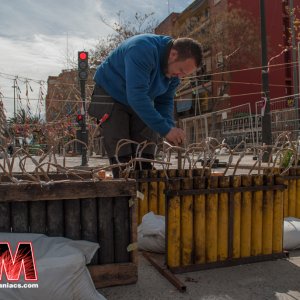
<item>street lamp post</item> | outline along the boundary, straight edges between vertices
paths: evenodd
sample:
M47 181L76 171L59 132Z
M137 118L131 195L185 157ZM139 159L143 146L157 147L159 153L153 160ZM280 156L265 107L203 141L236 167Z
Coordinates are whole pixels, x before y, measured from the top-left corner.
M16 79L13 80L14 85L12 86L14 90L14 118L16 122L16 87L17 87L16 83Z
M267 146L267 151L264 152L263 157L263 162L267 162L269 158L271 151L272 138L271 123L270 107L269 84L268 72L267 49L266 27L265 18L265 11L264 0L260 0L260 8L261 30L261 47L262 69L262 85L265 102L264 114L262 116L262 143Z
M296 111L298 111L298 97L299 90L297 74L297 63L296 65L297 57L297 51L296 40L294 24L295 19L294 6L293 0L291 0L289 1L290 7L290 26L291 30L292 48L292 52L293 72L293 77L294 97L294 103Z

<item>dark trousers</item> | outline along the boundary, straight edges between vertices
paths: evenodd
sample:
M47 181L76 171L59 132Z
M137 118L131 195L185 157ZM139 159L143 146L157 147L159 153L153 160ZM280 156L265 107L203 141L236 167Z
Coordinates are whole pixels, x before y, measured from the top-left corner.
M117 149L118 142L123 139L127 139L132 140L138 143L144 142L144 141L157 143L158 135L145 124L134 111L132 108L119 102L108 95L103 88L96 85L95 86L92 97L92 101L88 110L89 114L100 120L105 114L109 115L108 119L101 124L101 134L104 138L104 146L109 158L111 164L117 163L116 156L117 156L120 162L127 162L136 156L137 145L133 143L122 146ZM141 154L141 157L148 158L154 158L155 145L150 145L145 148ZM142 169L149 169L153 166L149 163L143 161L142 165ZM114 177L117 177L118 169L116 169L114 173ZM138 162L136 165L139 166Z

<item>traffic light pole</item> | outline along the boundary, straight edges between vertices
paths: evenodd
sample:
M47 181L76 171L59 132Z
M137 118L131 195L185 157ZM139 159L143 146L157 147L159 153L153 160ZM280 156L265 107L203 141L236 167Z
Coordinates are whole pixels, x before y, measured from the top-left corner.
M262 85L265 101L265 108L264 113L262 117L262 143L267 146L267 151L264 153L262 158L263 162L268 162L271 151L272 138L271 125L270 105L269 86L268 68L267 53L266 25L265 22L265 11L264 0L260 0L260 8L261 30L261 46L262 68Z
M83 111L81 113L82 117L81 130L81 141L85 143L86 147L84 145L81 147L82 151L82 162L81 166L87 166L87 152L88 138L88 134L86 128L86 94L85 90L86 82L88 78L88 52L84 51L79 51L78 54L78 77L80 85L81 96L82 102L82 109Z
M82 142L84 142L87 146L88 144L88 140L86 128L86 96L85 87L86 81L84 80L80 80L80 86L82 103L83 111L83 121L81 127L81 134ZM81 166L87 166L87 147L83 146L82 147L82 162Z

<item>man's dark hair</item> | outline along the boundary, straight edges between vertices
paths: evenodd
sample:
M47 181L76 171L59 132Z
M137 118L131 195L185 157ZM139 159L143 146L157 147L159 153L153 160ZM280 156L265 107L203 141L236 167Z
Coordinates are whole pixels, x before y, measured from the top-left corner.
M178 60L183 61L181 60L185 60L189 58L193 58L196 62L196 66L199 67L202 65L202 49L201 44L197 41L193 39L189 38L178 38L174 40L172 48L176 50L178 53Z

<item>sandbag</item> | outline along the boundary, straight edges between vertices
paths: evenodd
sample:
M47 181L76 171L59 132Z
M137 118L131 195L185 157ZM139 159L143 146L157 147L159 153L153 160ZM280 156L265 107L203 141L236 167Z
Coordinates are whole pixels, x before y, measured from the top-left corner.
M290 217L284 219L284 225L283 244L283 249L288 250L292 250L300 248L300 219Z
M105 300L105 298L100 294L96 290L89 272L86 266L91 260L99 247L99 244L81 240L73 240L61 237L48 237L42 234L24 233L0 233L0 241L5 241L10 243L13 253L15 253L18 242L26 241L32 243L38 278L38 288L1 288L0 295L0 300L54 300L87 300ZM31 283L25 281L22 275L17 283L26 284ZM7 283L6 277L3 273L1 284Z
M142 223L138 227L138 246L139 250L148 251L158 253L165 253L165 216L156 215L152 212L145 214L142 219Z

